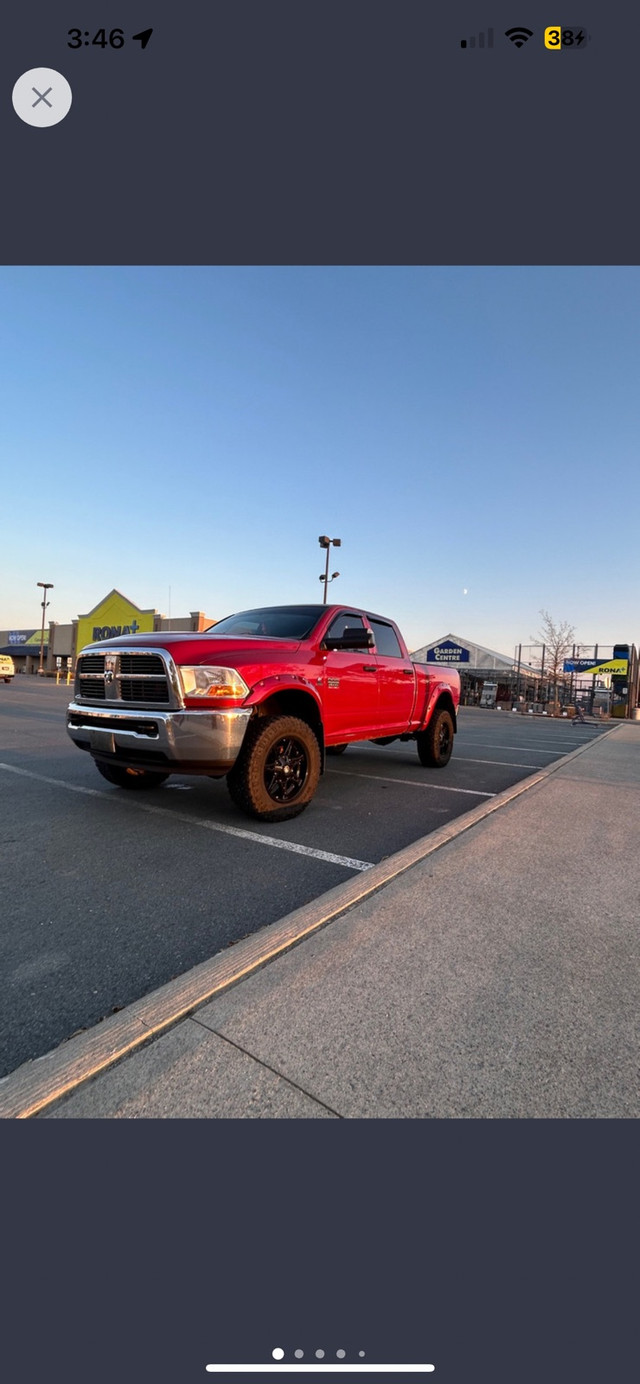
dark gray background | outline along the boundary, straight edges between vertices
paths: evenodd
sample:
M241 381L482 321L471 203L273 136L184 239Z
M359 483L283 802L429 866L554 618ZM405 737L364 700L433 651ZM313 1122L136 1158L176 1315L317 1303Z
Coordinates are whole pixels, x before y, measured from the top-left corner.
M49 1378L71 1384L206 1384L208 1361L268 1361L272 1347L366 1350L368 1360L435 1362L434 1384L607 1384L637 1377L637 1146L620 1139L613 1165L612 1138L621 1128L606 1121L453 1121L251 1122L251 1130L231 1122L32 1122L3 1130L9 1177L4 1208L3 1377L15 1384Z
M423 0L234 0L230 3L158 0L145 3L30 3L4 16L0 73L4 98L2 155L4 190L0 259L6 262L117 263L633 262L637 254L638 208L634 133L638 122L639 16L628 6L583 0L567 9L593 36L585 52L552 54L543 47L543 29L565 9L535 0L437 6ZM23 71L40 64L61 70L73 87L72 111L60 125L41 131L21 123L11 107L12 84ZM67 29L123 26L128 36L152 25L155 32L145 53L128 38L123 50L67 49ZM496 32L493 51L460 50L459 39L491 24ZM534 39L517 51L503 36L515 22L534 29Z
M236 0L231 3L91 3L24 3L3 15L0 58L3 191L0 259L6 263L626 263L638 259L637 143L639 20L628 5L459 4L437 7L422 0ZM365 1343L377 1358L434 1358L438 1384L521 1384L630 1378L634 1359L631 1246L637 1244L638 1124L613 1122L336 1122L327 1130L315 1122L78 1123L31 1121L0 1130L4 1197L3 1256L12 1291L4 1299L3 1374L20 1384L47 1373L69 1381L202 1381L209 1358L263 1359L273 1345L322 1332L330 1345ZM73 109L62 125L40 132L21 123L10 106L13 83L24 70L40 65L58 68L73 86ZM73 26L156 30L147 51L67 50L66 31ZM594 35L585 53L550 55L541 44L545 24L576 20ZM491 24L497 33L493 52L460 51L459 39ZM519 52L502 40L502 30L524 22L536 36Z

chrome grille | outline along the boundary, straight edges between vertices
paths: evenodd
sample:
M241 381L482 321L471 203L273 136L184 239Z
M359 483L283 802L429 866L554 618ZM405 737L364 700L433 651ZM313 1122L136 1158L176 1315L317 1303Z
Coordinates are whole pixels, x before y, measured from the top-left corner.
M161 656L154 654L148 654L142 653L138 654L122 653L119 656L119 670L121 677L128 677L134 675L158 676L166 679L166 672L164 662Z
M80 684L82 695L87 698L95 700L105 700L105 684L103 678L91 677L84 676Z
M144 651L121 651L110 649L106 654L88 653L78 658L76 684L76 696L81 701L126 705L165 706L170 705L172 701L168 670L164 659L160 654Z
M139 678L120 678L119 683L121 700L127 702L141 702L169 704L169 689L165 678Z

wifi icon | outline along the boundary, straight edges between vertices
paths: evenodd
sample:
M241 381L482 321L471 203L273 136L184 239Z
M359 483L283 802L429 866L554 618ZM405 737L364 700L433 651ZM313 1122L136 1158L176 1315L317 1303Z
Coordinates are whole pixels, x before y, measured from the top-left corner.
M533 35L533 31L522 26L518 26L505 31L505 36L518 48L522 47Z

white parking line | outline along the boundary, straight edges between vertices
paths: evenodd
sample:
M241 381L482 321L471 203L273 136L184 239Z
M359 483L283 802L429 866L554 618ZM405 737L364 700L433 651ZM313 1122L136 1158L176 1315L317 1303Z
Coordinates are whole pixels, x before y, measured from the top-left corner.
M185 814L129 798L126 803L131 807L152 814L171 817L193 826L225 834L338 865L357 871L372 869L373 863L350 858L250 831L191 817ZM2 763L0 769L74 792L98 797L106 801L122 803L123 799L114 793L73 784Z
M352 771L331 769L326 771L341 776L349 776L404 785L426 789L431 788L442 791L478 796L483 796L489 798L496 796L496 794L474 790L453 787L432 782L422 782L415 780L405 780L392 777L360 773Z
M480 759L476 759L465 756L455 755L455 763L465 762L485 764L500 767L521 767L530 769L534 769L539 766L514 762L506 762Z
M493 742L469 742L465 741L465 747L481 747L494 748L516 752L524 750L531 753L548 754L554 753L556 746L541 749L530 745L515 745L493 744ZM565 741L564 744L571 745L573 749L578 747L577 743L575 739L570 741ZM561 748L562 742L557 742Z

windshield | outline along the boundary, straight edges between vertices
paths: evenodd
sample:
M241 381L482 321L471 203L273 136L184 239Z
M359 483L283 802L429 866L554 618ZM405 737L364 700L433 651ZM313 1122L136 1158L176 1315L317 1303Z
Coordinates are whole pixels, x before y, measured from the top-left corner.
M238 613L223 619L206 630L215 634L267 638L302 640L308 636L326 609L323 605L259 608Z

